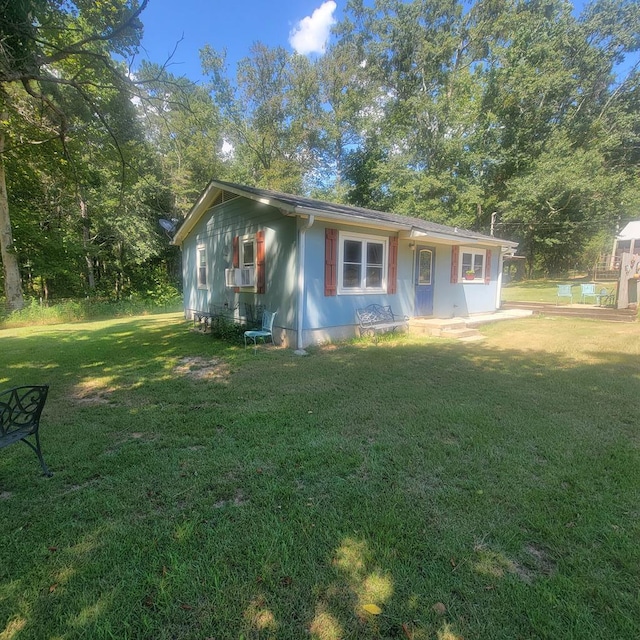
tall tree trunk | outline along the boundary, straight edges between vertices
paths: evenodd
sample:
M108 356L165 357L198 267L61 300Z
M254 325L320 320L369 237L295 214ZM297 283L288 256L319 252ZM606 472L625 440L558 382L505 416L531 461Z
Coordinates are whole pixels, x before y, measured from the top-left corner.
M24 306L24 299L21 284L20 272L17 257L14 246L9 210L5 173L4 152L5 137L4 130L0 128L0 253L2 261L6 302L8 309L12 311L21 310ZM3 112L0 116L0 120L6 121L7 115Z
M90 222L87 210L86 203L80 194L79 199L83 230L83 245L85 252L85 258L87 269L88 286L91 291L95 291L95 285L94 264L93 259L88 250L88 248L91 242L90 237Z

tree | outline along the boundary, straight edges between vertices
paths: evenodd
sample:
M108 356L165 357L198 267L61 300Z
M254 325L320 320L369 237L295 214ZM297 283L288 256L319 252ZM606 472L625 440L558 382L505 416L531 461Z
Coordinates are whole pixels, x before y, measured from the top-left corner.
M294 192L302 190L306 179L317 166L321 144L321 132L317 126L321 109L318 85L315 68L303 57L288 54L282 47L272 48L257 42L252 48L250 56L241 60L238 65L235 85L228 79L224 53L217 52L209 46L202 49L201 56L204 71L211 79L209 88L224 120L224 138L233 146L233 157L229 170L232 179L274 189Z
M18 142L42 145L57 140L66 156L68 150L67 143L82 125L82 111L97 119L118 149L117 137L105 113L104 94L112 92L128 94L131 87L126 68L114 59L114 55L125 57L133 53L139 42L142 26L138 17L149 0L118 0L108 3L54 0L0 0L1 22L0 45L0 244L3 266L6 305L13 311L24 305L19 267L14 246L7 189L6 158L15 149ZM17 138L13 124L29 123L31 135L25 139Z
M184 217L195 200L214 175L221 176L225 170L222 161L222 150L223 144L221 116L206 89L185 78L175 76L155 64L143 63L136 75L138 83L145 89L138 102L138 111L144 127L146 137L164 174L168 177L175 201L170 217Z
M638 190L637 54L640 42L640 4L631 0L598 0L587 7L580 19L573 16L570 5L560 1L495 0L475 4L464 14L461 3L445 0L437 2L381 0L368 4L352 0L336 33L356 45L363 71L359 79L372 91L366 119L361 124L361 139L348 156L346 176L351 185L348 195L350 202L393 210L488 232L492 212L503 212L502 231L521 242L532 266L538 264L549 273L573 261L591 235L612 228Z

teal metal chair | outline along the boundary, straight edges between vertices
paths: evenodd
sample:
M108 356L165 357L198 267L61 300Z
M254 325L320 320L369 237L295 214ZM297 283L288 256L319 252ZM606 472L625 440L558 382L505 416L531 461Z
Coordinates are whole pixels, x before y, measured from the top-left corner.
M557 285L557 295L556 306L559 306L560 298L569 297L571 305L573 302L572 285L568 284Z
M257 350L257 340L261 338L266 343L266 338L270 338L273 344L273 338L272 334L274 319L278 312L272 312L265 310L262 316L262 325L260 330L248 330L244 332L244 336L245 350L247 346L247 338L253 340L254 346L254 354Z
M596 284L590 283L588 284L581 284L581 303L585 303L589 297L593 297L596 304L598 304L599 294L596 290Z

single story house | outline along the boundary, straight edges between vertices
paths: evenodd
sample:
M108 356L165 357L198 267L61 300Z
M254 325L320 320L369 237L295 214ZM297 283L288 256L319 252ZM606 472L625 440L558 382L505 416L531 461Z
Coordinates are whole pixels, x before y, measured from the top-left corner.
M209 312L216 308L232 309L236 319L242 319L246 309L259 306L277 312L274 327L274 342L299 349L312 344L357 336L356 310L373 303L390 306L395 314L417 317L447 318L492 312L499 308L503 257L515 251L517 243L420 219L351 206L336 204L212 179L171 241L182 248L185 315L191 318L195 312Z
M640 253L640 221L631 221L625 226L615 238L612 256L617 259L617 263L619 264L622 254L625 253L635 254Z

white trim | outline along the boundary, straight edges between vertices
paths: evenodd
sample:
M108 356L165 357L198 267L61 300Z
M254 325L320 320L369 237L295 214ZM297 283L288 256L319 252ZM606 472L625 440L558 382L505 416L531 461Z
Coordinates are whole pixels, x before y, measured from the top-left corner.
M205 244L201 244L196 246L196 279L197 289L203 290L208 289L209 279L209 267L207 255L207 248ZM200 277L201 261L201 254L204 254L205 282L201 283Z
M458 263L458 282L462 282L466 284L484 284L485 282L487 258L487 250L485 249L474 247L462 246L459 248ZM463 271L463 256L465 253L471 255L471 266L475 265L475 260L476 256L482 256L482 268L480 276L476 274L474 280L467 280Z
M256 291L257 287L255 280L255 275L257 267L257 247L256 234L249 234L244 236L239 236L238 243L239 270L242 271L251 268L253 271L253 276L251 285L240 285L240 288L245 291ZM244 258L244 246L251 243L253 247L253 262L245 265Z
M343 295L374 294L386 293L387 289L388 253L388 237L339 231L338 244L338 259L337 268L338 272L337 295ZM356 288L352 287L345 287L343 283L344 271L344 242L350 240L362 243L362 262L361 283L365 282L366 274L366 249L367 243L381 244L383 247L382 264L380 265L382 269L381 286L376 288L371 287L361 286Z

